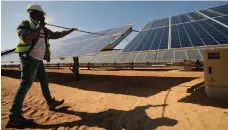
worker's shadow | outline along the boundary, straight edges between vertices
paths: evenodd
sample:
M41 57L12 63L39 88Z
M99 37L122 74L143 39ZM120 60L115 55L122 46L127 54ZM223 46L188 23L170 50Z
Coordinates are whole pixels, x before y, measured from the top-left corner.
M173 126L177 124L177 120L172 119L164 117L152 119L147 115L145 110L151 107L164 107L167 105L158 105L156 106L149 105L145 106L141 106L129 111L110 109L103 112L95 113L78 112L76 111L68 110L68 106L63 107L56 110L54 111L57 112L66 114L75 115L81 117L82 119L78 121L69 122L65 122L60 124L40 125L27 126L26 128L35 128L46 129L62 127L66 127L71 128L77 126L82 126L82 125L90 127L96 127L103 128L109 130L122 130L123 128L129 130L151 130L156 128L160 126Z

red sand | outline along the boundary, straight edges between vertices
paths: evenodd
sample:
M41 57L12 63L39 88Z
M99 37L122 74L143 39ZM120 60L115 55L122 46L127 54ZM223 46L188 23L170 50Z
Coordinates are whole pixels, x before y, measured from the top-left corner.
M228 104L226 101L211 99L207 97L202 89L191 93L187 93L192 87L203 83L203 72L186 72L173 70L169 71L135 70L92 70L81 70L81 81L76 81L76 78L69 69L47 69L49 78L49 85L52 95L58 99L65 99L65 104L60 107L54 112L48 110L38 82L34 83L25 100L23 108L23 113L26 118L34 118L39 125L34 128L36 126L27 126L26 129L63 129L92 130L107 129L120 130L124 129L131 130L150 130L154 129L163 130L169 129L178 130L224 130L228 129ZM8 119L8 113L11 102L19 83L20 72L15 69L2 69L1 83L2 87L1 89L2 95L1 106L2 104L1 114L2 124L1 128L5 130L5 125Z

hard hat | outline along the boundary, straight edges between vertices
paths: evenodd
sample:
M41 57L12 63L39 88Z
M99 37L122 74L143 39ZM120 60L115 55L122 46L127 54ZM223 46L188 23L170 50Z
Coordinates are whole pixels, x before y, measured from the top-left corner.
M34 4L32 4L28 6L27 11L28 12L31 10L36 10L44 13L45 16L46 14L43 10L40 5Z

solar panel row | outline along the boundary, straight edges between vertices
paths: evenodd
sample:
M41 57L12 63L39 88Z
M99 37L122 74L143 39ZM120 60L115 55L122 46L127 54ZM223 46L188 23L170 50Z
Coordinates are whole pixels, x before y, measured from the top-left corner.
M143 51L148 50L152 50L169 49L169 45L172 48L179 48L192 47L205 46L225 44L228 44L228 37L227 33L228 29L227 30L228 24L228 17L226 12L228 12L228 4L226 5L217 7L204 10L200 10L199 12L193 12L179 15L171 17L171 23L166 23L167 27L159 26L164 24L164 20L169 21L168 18L161 19L148 22L138 34L123 50L123 52ZM169 34L170 31L170 36Z
M204 53L205 50L208 49L208 50L215 49L220 49L219 47L217 48L203 48L195 49L177 50L161 51L155 52L157 51L149 52L143 51L139 53L127 53L129 54L119 53L121 52L120 50L104 51L100 52L95 55L91 56L80 56L79 59L79 63L128 63L133 62L137 63L156 62L176 62L186 60L188 59L193 60L200 59L202 60ZM61 63L73 63L73 61L72 57L69 57L62 60L58 58L52 59L50 63L52 64ZM7 64L11 64L8 58L8 61L2 63L2 65ZM16 59L11 59L14 61L13 64L20 64L20 62L16 61L14 60ZM221 47L221 49L226 49L225 48L225 47ZM227 50L228 48L228 47L226 47ZM44 63L46 63L45 60Z
M222 25L210 19L205 19L197 21L192 21L179 24L174 24L171 26L171 30L170 41L171 48L175 48L194 47L212 45L228 44L228 29ZM146 50L153 50L168 49L169 39L168 41L169 33L169 27L161 27L159 28L158 28L142 31L137 35L135 37L123 50L123 52L143 51ZM216 17L215 19L225 24L227 24L228 18L227 19L228 16L224 16L220 17ZM179 18L180 22L181 21L181 17L180 16L173 18L175 19Z
M85 56L81 56L79 59L80 63L89 63L87 62L94 63L126 63L133 62L137 63L154 62L169 62L182 61L188 59L192 60L201 59L201 61L205 50L208 49L213 49L211 48L200 48L202 49L188 50L177 50L158 52L146 52L134 53L124 54L119 52L121 51L117 50L114 50L110 52L115 52L114 54L106 55ZM221 49L219 48L212 48L215 49ZM220 48L223 49L224 49L224 47Z
M175 50L152 52L147 52L143 51L139 53L120 53L120 50L114 50L109 52L116 52L105 55L98 54L94 56L83 56L79 57L79 62L82 63L89 63L87 62L94 63L128 63L133 62L137 63L154 62L169 62L182 61L188 59L193 60L200 59L202 60L204 53L205 49L213 49L211 48L201 48L199 49Z

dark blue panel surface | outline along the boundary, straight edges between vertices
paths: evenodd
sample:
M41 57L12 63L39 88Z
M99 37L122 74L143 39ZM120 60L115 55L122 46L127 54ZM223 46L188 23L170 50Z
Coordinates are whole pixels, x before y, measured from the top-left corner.
M159 47L159 49L168 49L168 43L169 31L169 27L165 27L163 31L163 32L161 40Z
M187 33L183 25L184 24L179 24L181 25L177 25L177 26L179 33L181 45L183 47L192 47L192 45Z
M164 49L168 49L168 41L169 31L169 27L160 27L162 28L157 28L149 30L143 31L142 31L134 38L130 42L122 51L123 52L139 51L150 50Z
M212 36L206 31L208 29L203 28L202 24L201 26L202 21L197 21L199 22L194 22L190 23L195 30L196 30L198 34L205 44L206 45L218 45L218 43L212 38L214 37L210 37Z
M228 43L228 36L226 34L228 30L228 29L217 23L209 19L207 20L205 20L200 23L203 28L216 40L219 44L228 44L227 41Z
M171 17L171 24L174 25L172 24L177 24L182 23L179 16L175 16Z
M198 34L191 25L190 23L187 23L183 25L185 28L187 32L193 46L204 46L204 44L202 40L200 38Z
M150 40L152 36L153 38L154 34L153 36L154 32L153 34L154 30L148 30L144 36L140 41L140 45L139 43L135 50L137 51L141 51L143 49L147 42L150 44L152 44L152 41Z
M136 47L140 44L140 42L144 37L147 33L148 31L149 30L145 31L142 31L136 35L137 36L132 39L134 40L131 40L128 44L123 50L123 52L128 52L135 51Z
M150 50L151 47L156 36L159 29L153 29L149 37L148 38L147 42L145 44L142 49L143 50Z
M215 19L222 23L223 23L228 26L228 16L225 16L221 17L213 18Z
M228 16L222 14L212 10L207 9L199 11L202 13L197 12L193 12L179 15L171 17L171 27L164 25L168 25L168 17L166 20L164 19L155 20L146 24L144 28L150 28L150 29L139 33L139 34L122 50L126 52L135 51L153 50L164 49L168 49L169 37L169 31L170 33L170 42L171 48L176 48L197 47L202 46L213 45L228 44L228 29L224 26L228 24ZM228 11L228 5L227 5L216 8L216 9ZM215 22L213 19L225 24L225 25ZM203 13L204 14L211 18L204 17Z
M215 11L221 13L228 15L228 4L225 5L217 7L211 8L210 9Z
M199 14L195 12L190 12L192 13L187 13L195 20L199 20L206 19L200 15Z
M181 44L179 38L180 40L179 36L179 32L177 26L178 25L173 25L171 28L171 48L181 48Z
M219 15L214 13L207 10L201 10L200 12L212 18L215 17L221 16Z
M162 35L164 28L159 28L154 40L150 49L151 50L155 50L159 49L159 46L161 41L160 41L162 37Z

